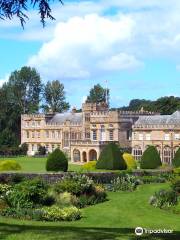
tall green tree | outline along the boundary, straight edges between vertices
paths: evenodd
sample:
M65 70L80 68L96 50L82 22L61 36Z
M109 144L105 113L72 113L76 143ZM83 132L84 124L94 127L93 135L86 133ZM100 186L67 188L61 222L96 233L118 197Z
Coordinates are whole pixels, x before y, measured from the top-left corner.
M40 95L42 86L40 77L34 68L24 67L19 70L12 72L7 83L3 84L3 85L0 89L0 145L3 146L3 145L8 146L18 145L20 142L21 118L21 114L26 113L36 113L39 109Z
M53 112L58 112L60 113L68 110L70 107L69 103L64 100L66 100L65 97L64 85L59 81L57 80L53 80L55 81L49 82L49 80L45 86L44 91L44 97L45 103L43 107L45 111L49 111L50 110Z
M95 85L94 86L94 87L90 89L89 96L88 94L86 102L98 103L102 102L106 102L106 99L107 101L108 106L109 104L109 98L110 94L109 93L109 89L104 88L99 84ZM107 99L106 98L107 96Z
M15 105L17 106L21 113L32 113L38 111L39 108L40 96L41 91L42 87L40 76L36 70L35 68L28 67L24 66L26 67L22 67L19 71L16 71L12 72L9 78L8 85L7 85L9 89L9 96L12 100Z

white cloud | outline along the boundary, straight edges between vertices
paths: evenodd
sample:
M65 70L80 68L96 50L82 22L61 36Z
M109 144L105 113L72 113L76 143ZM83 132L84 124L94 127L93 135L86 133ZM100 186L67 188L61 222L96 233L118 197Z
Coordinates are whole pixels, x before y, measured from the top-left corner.
M115 55L109 58L103 60L98 63L99 67L103 69L108 71L117 70L133 69L139 67L143 65L143 63L135 58L135 56L126 54L127 53L121 53L116 55Z
M118 64L120 69L128 69L138 65L139 61L133 56L128 56L125 52L116 56L117 51L120 52L122 51L121 43L127 42L131 40L133 27L134 27L134 22L132 18L128 16L120 15L115 19L99 16L96 14L91 14L84 17L75 17L71 18L66 22L60 22L56 26L52 40L44 44L36 55L30 58L28 64L32 66L36 66L43 76L54 78L87 78L96 74L104 73L104 69L97 63L103 62L107 57ZM107 70L114 70L113 68ZM118 57L118 60L114 59Z

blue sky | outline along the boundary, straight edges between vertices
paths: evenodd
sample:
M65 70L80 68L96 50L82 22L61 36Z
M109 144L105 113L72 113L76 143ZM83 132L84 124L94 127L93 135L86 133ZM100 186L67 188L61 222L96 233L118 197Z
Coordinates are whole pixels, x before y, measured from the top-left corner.
M67 94L67 99L72 106L80 107L87 95L89 90L94 84L99 83L105 86L105 80L107 80L111 95L111 106L116 107L126 105L131 99L136 98L155 99L165 95L168 96L172 95L179 96L180 82L180 2L177 0L136 0L114 0L108 1L104 0L94 1L66 1L63 7L55 1L52 8L56 21L48 21L47 26L43 29L39 21L36 11L30 10L29 15L30 19L23 31L18 20L8 21L0 21L0 53L1 57L0 68L0 84L6 81L11 72L25 65L29 65L38 69L44 82L48 80L58 79L64 83Z

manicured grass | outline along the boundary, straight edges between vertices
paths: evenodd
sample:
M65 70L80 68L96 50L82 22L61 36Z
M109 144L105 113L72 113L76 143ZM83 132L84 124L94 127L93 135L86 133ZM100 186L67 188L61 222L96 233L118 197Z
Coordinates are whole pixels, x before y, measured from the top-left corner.
M171 239L169 240L180 239L180 222L179 218L180 216L167 211L155 208L149 205L148 200L151 195L157 190L163 187L164 188L168 186L167 184L152 184L140 186L135 192L108 193L109 201L83 209L83 217L81 220L72 222L59 222L53 223L29 221L22 221L0 217L0 239L11 240L57 240L55 239L69 240L73 239L78 240L125 240L129 239L133 240L138 239L148 240L159 239ZM156 236L158 235L144 235L141 237L137 237L134 233L134 228L140 226L149 229L173 229L175 234Z
M21 172L46 172L46 171L45 167L47 158L45 157L31 157L26 156L22 157L16 157L4 158L0 158L0 162L2 160L15 160L20 164L22 168ZM76 164L73 164L69 163L68 171L79 171L81 168L81 166Z

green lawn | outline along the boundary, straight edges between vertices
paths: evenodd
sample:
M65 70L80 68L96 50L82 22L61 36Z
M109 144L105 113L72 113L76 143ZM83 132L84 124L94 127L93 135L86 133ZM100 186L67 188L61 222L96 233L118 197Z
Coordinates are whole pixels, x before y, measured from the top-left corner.
M15 160L21 165L22 169L21 171L24 172L45 172L46 170L45 171L46 159L48 158L44 157L40 158L41 157L30 157L27 156L23 157L16 157L4 158L0 158L0 162L2 160ZM81 166L76 164L73 164L69 163L68 171L79 171L81 168Z
M135 192L129 193L124 192L122 193L108 193L109 201L83 209L83 217L81 220L72 222L60 222L53 223L29 221L22 221L0 217L0 239L7 240L54 240L58 239L67 240L112 240L125 240L129 239L133 240L138 239L148 240L157 239L171 239L169 240L180 239L180 216L164 210L157 209L149 205L148 202L149 197L157 190L163 187L167 187L167 184L151 184L140 186ZM139 237L137 238L134 233L134 228L138 226L144 227L150 229L173 229L175 234L171 235L157 236L153 237L152 235Z

